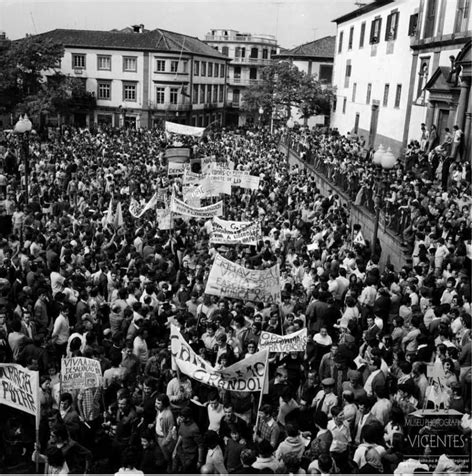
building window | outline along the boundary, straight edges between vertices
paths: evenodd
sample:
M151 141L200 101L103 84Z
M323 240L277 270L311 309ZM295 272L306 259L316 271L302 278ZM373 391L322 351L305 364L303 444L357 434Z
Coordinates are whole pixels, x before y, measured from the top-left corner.
M365 37L366 24L364 21L361 25L360 38L359 42L359 46L361 49L364 45Z
M202 61L201 64L201 76L206 76L206 62Z
M343 98L342 113L344 114L346 113L346 109L347 99L346 97Z
M370 83L368 83L367 88L366 100L366 104L370 104L371 96L372 84Z
M213 97L212 102L216 103L218 100L218 85L214 85L213 88Z
M218 77L219 75L219 65L220 64L216 63L214 65L214 77Z
M200 62L198 61L194 61L194 76L199 76L199 70Z
M339 35L338 54L339 53L343 52L342 51L343 39L343 32L341 31Z
M319 74L319 81L324 82L326 82L330 83L332 80L333 66L331 65L320 65Z
M233 70L234 76L234 80L240 80L241 76L241 67L239 66L234 66L234 72Z
M165 70L166 65L165 60L156 60L156 67L155 71L158 72L164 72Z
M193 104L197 104L199 101L199 85L194 84L193 87L193 99L192 97Z
M179 61L175 60L172 60L170 63L170 71L176 73L178 70Z
M178 95L179 89L177 88L170 88L170 104L177 104L178 102Z
M103 70L110 71L111 69L111 56L109 55L98 55L97 58L97 69L99 70Z
M221 64L220 67L220 76L221 78L225 77L225 64Z
M268 59L268 50L265 48L263 48L262 51L262 59Z
M353 46L353 45L354 27L351 27L349 33L348 49L351 50Z
M222 49L222 54L226 56L229 56L229 50L228 46L223 46Z
M468 23L470 16L471 0L458 0L457 5L455 23L454 31L455 33L467 31L468 29Z
M136 102L137 98L137 88L136 83L123 83L123 100L126 101L132 102Z
M207 87L207 103L211 103L212 101L212 85L208 84Z
M206 85L202 85L204 84L200 85L200 101L198 101L202 104L205 103L205 97Z
M86 65L86 55L84 54L73 54L72 57L72 68L75 69L85 69Z
M208 65L208 77L212 77L213 75L213 63L209 62Z
M352 70L351 64L351 60L347 60L346 63L345 78L345 82L344 86L345 88L349 87L350 80L351 74L351 68Z
M400 106L401 96L402 86L401 84L397 84L396 91L395 101L394 106L395 108L399 108Z
M135 57L123 57L123 71L126 72L136 72L137 70L137 58Z
M352 98L352 102L355 102L356 100L357 83L353 83Z
M377 18L371 22L370 42L369 40L370 44L376 44L380 42L381 28L382 24L382 20L381 18Z
M256 47L252 47L250 51L250 58L257 59L258 57L258 48Z
M399 12L392 12L387 18L387 22L385 36L385 41L389 41L394 40L396 39L397 35L399 16Z
M156 103L159 104L164 104L165 102L165 88L163 87L156 87Z
M417 32L418 22L418 13L411 15L409 21L409 26L408 35L411 36L415 36Z
M111 82L109 81L98 81L97 86L97 99L102 100L111 100Z
M249 70L249 79L252 80L256 80L257 78L257 68L253 67L252 66Z
M422 104L424 103L425 95L424 87L425 87L428 77L430 58L421 58L421 61L420 65L417 91L416 102Z
M219 85L219 97L218 101L221 102L223 102L224 98L224 87L223 85Z
M428 38L433 36L434 32L436 15L437 7L437 0L428 0L427 2L426 11L425 24L423 38Z
M240 102L240 90L238 89L233 89L233 93L232 100L233 105L237 105L238 106Z
M384 88L383 105L385 107L387 107L388 103L389 91L389 84L385 84Z

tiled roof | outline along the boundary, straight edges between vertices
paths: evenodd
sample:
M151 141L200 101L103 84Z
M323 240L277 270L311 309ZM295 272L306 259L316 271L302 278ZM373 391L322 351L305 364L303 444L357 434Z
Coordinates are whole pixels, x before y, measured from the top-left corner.
M180 52L213 57L221 59L229 59L213 48L209 46L197 38L161 29L146 30L142 33L131 32L130 29L106 31L88 30L56 29L51 31L40 34L35 36L42 37L46 37L61 43L65 46L72 47L111 49L121 49L143 51L155 51L180 53Z
M335 54L335 50L336 36L327 36L304 44L288 50L281 50L278 56L281 57L315 57L334 58Z

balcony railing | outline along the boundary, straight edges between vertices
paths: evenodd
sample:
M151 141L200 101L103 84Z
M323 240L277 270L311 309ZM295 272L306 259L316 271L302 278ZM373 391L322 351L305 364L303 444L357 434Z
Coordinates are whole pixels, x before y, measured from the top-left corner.
M229 78L228 80L229 84L248 85L252 85L261 83L263 81L260 79L251 79L233 78Z
M272 39L251 35L215 35L207 34L204 41L219 41L240 42L244 42L261 43L273 45L277 45L276 39Z
M271 65L274 61L270 59L256 58L233 58L231 62L231 66L233 64L243 64L262 65Z

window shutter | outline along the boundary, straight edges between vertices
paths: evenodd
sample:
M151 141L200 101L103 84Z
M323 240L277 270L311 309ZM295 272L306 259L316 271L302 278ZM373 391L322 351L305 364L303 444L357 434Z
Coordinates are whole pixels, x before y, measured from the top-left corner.
M409 24L409 28L408 35L411 36L415 36L416 34L417 27L418 21L418 14L414 14L410 16Z
M373 20L371 24L370 37L370 41L369 41L372 45L374 37L375 25L376 20Z
M391 14L387 17L386 28L385 37L385 41L388 41L393 38L390 37L390 30L393 14Z
M398 28L399 18L399 12L395 12L394 16L394 21L393 38L391 39L395 40L397 37Z

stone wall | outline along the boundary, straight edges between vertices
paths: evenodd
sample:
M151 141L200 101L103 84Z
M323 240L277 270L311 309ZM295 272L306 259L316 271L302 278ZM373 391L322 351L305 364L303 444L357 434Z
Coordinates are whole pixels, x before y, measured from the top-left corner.
M350 198L333 185L324 177L319 174L314 168L302 161L295 152L290 151L289 159L291 165L296 165L300 168L307 168L316 179L316 183L321 192L326 196L331 190L338 194L343 203L350 205L352 224L361 224L361 231L364 238L372 243L375 221L375 216L363 207L350 204ZM380 266L383 268L388 261L393 264L396 270L400 270L402 266L406 264L406 260L404 256L400 238L388 229L384 229L382 223L379 224L378 237L381 243L382 251ZM286 154L288 150L284 145L280 145L280 150Z

